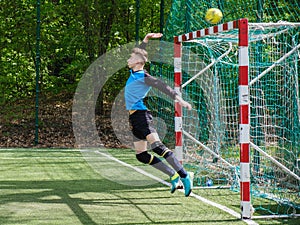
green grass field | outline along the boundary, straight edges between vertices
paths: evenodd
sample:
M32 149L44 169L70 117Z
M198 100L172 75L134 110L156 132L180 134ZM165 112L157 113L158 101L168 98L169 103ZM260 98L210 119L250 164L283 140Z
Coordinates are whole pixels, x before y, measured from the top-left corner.
M183 193L178 191L173 194L169 194L169 187L156 181L149 182L150 178L145 179L149 183L145 186L135 184L130 186L130 180L139 179L144 179L142 174L135 176L136 171L121 165L105 170L115 173L128 173L128 177L123 175L124 180L128 181L128 185L106 178L106 175L94 169L91 165L100 164L101 160L95 155L89 159L94 163L88 163L81 151L68 149L0 149L0 224L24 224L28 225L37 224L54 224L71 225L80 224L90 225L99 224L215 224L247 224L246 222L220 209L205 203L194 197L185 198ZM192 193L220 204L224 204L229 208L239 213L239 194L226 190L209 190L197 189ZM128 150L114 149L107 151L113 156L134 166L138 165L132 152ZM279 220L254 220L258 224L299 224L299 219L281 219ZM111 159L106 159L106 163Z

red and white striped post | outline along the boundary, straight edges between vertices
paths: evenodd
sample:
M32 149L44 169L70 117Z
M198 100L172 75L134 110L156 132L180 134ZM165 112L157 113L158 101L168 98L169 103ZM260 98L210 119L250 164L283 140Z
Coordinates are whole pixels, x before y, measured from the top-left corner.
M241 203L241 218L251 218L252 210L250 192L250 111L249 88L249 81L248 72L249 66L248 43L248 19L241 19L239 20L233 21L196 31L180 35L174 38L174 83L176 92L181 95L182 70L181 61L181 48L182 42L202 37L224 31L226 31L238 28L239 30L239 105L240 111L239 125L240 161L240 181ZM183 146L182 123L182 107L175 101L175 126L176 140L175 153L178 159L182 162L183 158L183 152L182 154Z
M183 161L183 144L182 123L182 107L176 99L175 102L175 152L174 152L176 157L181 163L182 165ZM182 78L181 54L182 50L181 49L181 42L178 42L178 37L175 37L174 40L174 88L176 92L179 96L182 96L181 90Z
M241 208L241 218L251 218L251 208L250 185L250 110L249 87L249 81L248 68L249 64L248 45L248 19L240 19L239 22L239 109L240 113L239 118L239 132L240 154L240 186Z

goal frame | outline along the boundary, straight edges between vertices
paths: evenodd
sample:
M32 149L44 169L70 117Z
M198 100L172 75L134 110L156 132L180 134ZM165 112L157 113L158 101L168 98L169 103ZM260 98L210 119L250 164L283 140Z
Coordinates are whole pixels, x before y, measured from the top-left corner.
M182 43L188 41L224 31L229 31L234 29L238 29L238 47L239 45L238 53L239 75L239 88L238 92L239 98L239 135L240 157L240 194L241 218L246 219L251 218L252 214L250 182L250 107L249 84L249 63L248 40L248 33L249 31L247 18L241 18L241 19L191 32L174 37L174 88L177 94L180 96L182 95ZM182 127L182 107L176 99L175 102L175 154L179 161L183 163L183 139L184 133Z

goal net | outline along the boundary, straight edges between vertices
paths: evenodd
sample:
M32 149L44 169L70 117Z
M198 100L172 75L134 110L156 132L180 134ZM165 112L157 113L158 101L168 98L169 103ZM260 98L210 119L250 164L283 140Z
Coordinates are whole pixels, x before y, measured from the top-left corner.
M299 89L298 83L299 57L299 24L283 23L249 24L248 45L246 49L241 50L241 33L238 28L238 21L209 28L179 36L176 39L181 52L178 59L175 52L175 83L180 89L184 98L190 99L194 106L194 110L177 115L182 118L182 126L175 123L175 129L183 134L183 140L184 163L195 172L196 185L203 186L215 185L220 186L230 185L232 189L241 190L242 207L246 207L249 212L241 212L248 218L251 208L246 202L251 200L245 192L249 191L253 197L259 197L275 201L280 205L275 208L268 208L265 201L258 203L253 199L252 205L258 210L265 210L270 213L283 214L294 214L300 207L300 199L299 195L300 175L299 162L300 158ZM176 80L176 72L182 76L182 83L178 84ZM251 147L249 154L243 147L248 141ZM246 81L242 81L244 69L248 70ZM246 112L241 105L244 97L246 100ZM181 149L180 143L175 147ZM242 67L247 64L247 68Z
M175 88L182 96L193 104L193 110L189 111L181 108L175 103L175 119L176 143L175 150L178 156L188 170L194 172L194 185L200 187L227 187L234 191L239 191L241 196L242 217L249 218L252 214L252 205L260 215L287 215L299 213L300 207L300 144L299 65L299 24L286 22L272 23L249 23L247 27L248 33L246 49L241 42L241 31L239 31L239 20L189 33L175 37L175 49L174 64ZM168 72L170 68L161 68L164 72Z

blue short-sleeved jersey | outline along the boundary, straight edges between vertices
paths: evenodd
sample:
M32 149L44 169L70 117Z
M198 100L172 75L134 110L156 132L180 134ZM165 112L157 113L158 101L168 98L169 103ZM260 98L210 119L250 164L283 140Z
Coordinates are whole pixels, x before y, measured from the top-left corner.
M135 71L130 70L130 75L126 83L125 90L125 96L126 110L147 110L147 108L145 104L144 103L144 99L148 93L152 86L169 96L174 100L177 94L172 88L162 81L148 74L145 70Z
M131 69L130 72L130 76L127 81L126 83L125 90L125 97L126 109L129 110L147 110L147 108L144 103L143 101L149 91L151 87L145 83L145 73L143 70L135 72L134 73Z

